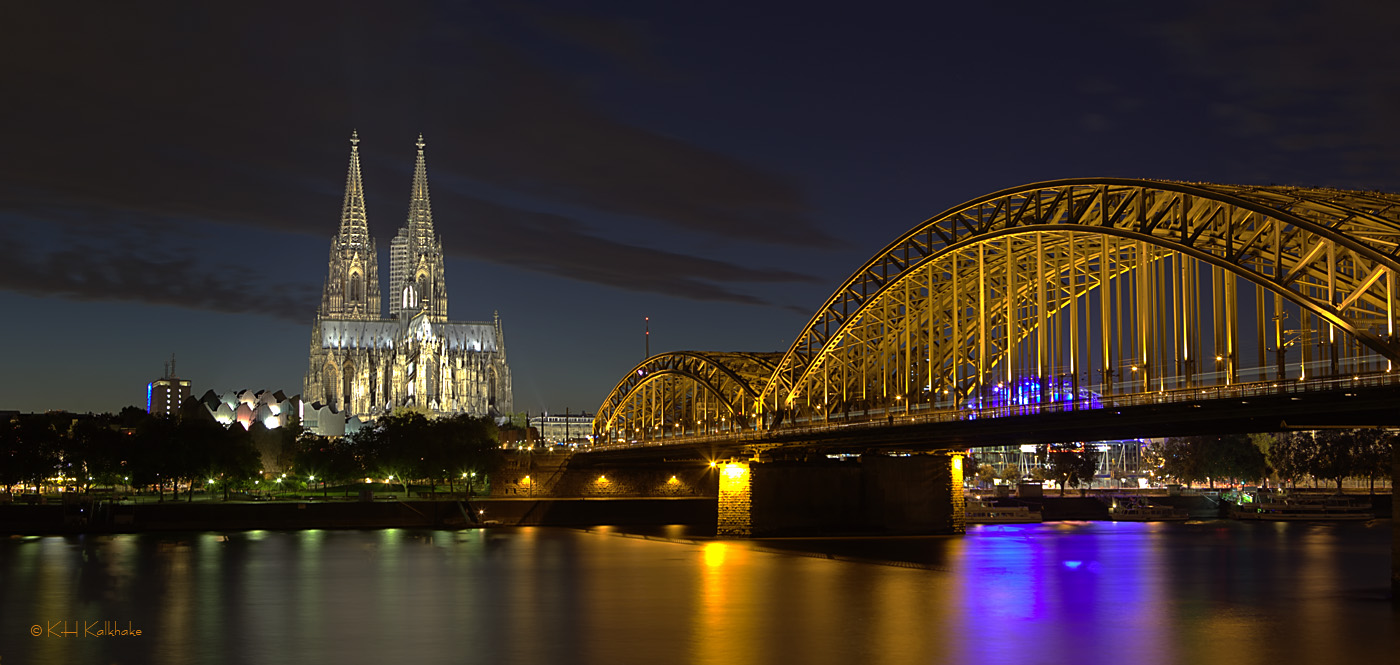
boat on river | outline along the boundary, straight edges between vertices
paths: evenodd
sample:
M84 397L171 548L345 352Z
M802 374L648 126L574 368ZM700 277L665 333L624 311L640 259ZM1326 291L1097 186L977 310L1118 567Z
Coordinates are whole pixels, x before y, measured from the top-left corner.
M1362 521L1374 519L1375 515L1369 499L1338 494L1325 496L1321 495L1299 494L1281 491L1249 490L1237 493L1234 498L1235 502L1230 512L1233 519L1279 521Z
M1027 506L997 506L994 502L978 497L970 496L965 498L965 523L970 524L1001 524L1038 523L1043 521L1042 513L1038 511L1033 511Z
M1113 498L1109 511L1110 517L1115 521L1155 522L1160 521L1184 521L1189 518L1189 514L1186 510L1170 506L1151 504L1141 497L1129 496L1118 496Z

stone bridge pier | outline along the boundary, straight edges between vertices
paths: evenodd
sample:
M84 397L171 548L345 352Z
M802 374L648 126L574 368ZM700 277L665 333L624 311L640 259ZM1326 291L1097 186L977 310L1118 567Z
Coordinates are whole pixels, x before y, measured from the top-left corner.
M899 534L952 534L965 532L962 456L959 452L901 456L869 455L847 460L779 461L730 460L716 463L719 473L718 536L771 536L862 533Z

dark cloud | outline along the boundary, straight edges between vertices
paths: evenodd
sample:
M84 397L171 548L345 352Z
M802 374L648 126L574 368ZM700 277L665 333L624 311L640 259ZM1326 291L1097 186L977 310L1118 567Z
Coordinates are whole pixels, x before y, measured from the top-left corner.
M201 220L330 236L336 214L324 204L342 188L348 129L360 129L370 201L402 208L413 134L424 130L430 142L430 173L450 172L543 210L563 207L644 221L663 233L668 229L715 237L736 245L755 243L800 247L832 247L835 240L815 224L803 196L790 182L728 156L615 119L571 83L568 73L555 73L515 46L473 9L410 3L348 3L334 12L297 4L213 9L171 1L73 12L37 3L9 9L0 37L0 81L8 95L0 119L11 131L0 166L0 212L32 214L64 205L99 219L114 211L142 211L154 217ZM799 275L741 269L723 262L609 241L605 228L595 225L577 241L599 255L596 261L546 253L511 262L539 271L617 287L664 291L680 297L758 302L715 283L806 279ZM647 57L641 28L537 11L530 21L545 32L613 51L617 57ZM491 213L523 233L537 216L498 202ZM110 256L111 270L136 273L137 267ZM374 221L371 225L382 238L398 225Z
M238 314L257 314L303 323L315 310L320 291L304 284L273 283L243 268L216 266L154 247L152 243L137 239L147 234L108 234L103 238L76 238L71 234L61 234L58 248L25 240L0 231L0 289L38 297L59 297L82 301L129 301Z
M445 251L487 261L544 272L562 277L607 285L626 290L660 293L676 297L707 301L721 301L760 305L771 304L763 300L719 285L738 283L817 283L818 278L788 271L747 267L731 263L611 241L590 233L576 220L553 214L524 211L478 199L462 198L454 201L454 209L461 211L471 222L473 241L469 243L445 243ZM535 239L529 242L521 242L521 238Z
M1253 156L1254 161L1276 165L1272 172L1317 173L1320 160L1342 185L1393 188L1400 171L1400 126L1393 121L1400 112L1400 82L1390 73L1400 70L1400 50L1394 47L1394 35L1400 32L1400 5L1362 0L1331 0L1283 3L1244 2L1240 3L1203 2L1188 4L1178 18L1165 24L1162 33L1189 76L1213 82L1209 107L1232 134L1270 149Z
M655 38L645 21L635 19L607 18L560 11L529 3L519 2L501 3L502 10L521 19L547 37L604 55L638 72L650 74L659 74L660 64L654 49Z

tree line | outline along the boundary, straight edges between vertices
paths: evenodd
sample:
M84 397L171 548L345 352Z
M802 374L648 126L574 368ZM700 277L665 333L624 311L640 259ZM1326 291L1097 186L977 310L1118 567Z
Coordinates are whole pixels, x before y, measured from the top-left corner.
M1377 428L1360 428L1274 433L1179 437L1169 438L1149 445L1146 454L1156 476L1188 484L1204 482L1213 487L1216 482L1264 484L1271 481L1296 487L1299 481L1309 477L1334 483L1339 492L1345 478L1367 479L1374 491L1375 480L1390 477L1393 446L1398 434Z
M1037 456L1045 461L1030 468L1028 476L1035 482L1051 482L1058 485L1062 496L1067 486L1079 487L1082 495L1085 489L1094 479L1102 455L1089 444L1072 445L1042 445L1037 447ZM971 456L969 467L974 470L976 481L981 484L991 485L999 478L1018 483L1022 478L1019 470L1009 467L999 473L994 465L975 456Z
M1168 438L1150 443L1143 452L1150 476L1160 482L1205 483L1213 487L1216 483L1281 484L1296 487L1298 482L1309 478L1335 484L1339 491L1345 478L1367 479L1373 491L1376 481L1390 477L1394 443L1399 434L1378 428L1361 428L1274 433L1209 435ZM1067 486L1084 488L1093 481L1100 455L1089 446L1038 446L1038 457L1042 462L1028 470L1033 481L1048 481L1058 484L1062 494ZM1008 468L999 473L994 465L973 456L969 465L978 484L993 484L999 477L1013 482L1022 479L1019 470Z
M0 423L0 483L9 494L18 486L32 486L40 489L67 486L85 492L94 487L128 486L163 494L185 488L191 501L196 488L221 491L227 500L231 492L251 490L280 479L284 487L304 487L307 482L346 483L367 478L446 484L452 490L464 479L484 483L501 464L496 424L488 417L457 416L432 419L413 411L398 411L347 437L322 437L304 431L298 421L272 430L255 421L248 427L221 424L193 397L172 417L156 417L137 407L127 407L117 414L26 413Z

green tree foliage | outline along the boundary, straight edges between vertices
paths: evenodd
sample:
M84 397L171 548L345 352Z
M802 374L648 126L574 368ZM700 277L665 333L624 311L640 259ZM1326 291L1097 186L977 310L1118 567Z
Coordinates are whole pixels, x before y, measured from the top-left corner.
M367 475L360 461L355 456L353 448L347 439L339 437L325 437L313 435L303 435L297 445L297 450L293 458L293 467L298 474L322 479L329 484L341 484L362 478Z
M1308 473L1308 459L1311 449L1311 436L1305 432L1278 433L1268 451L1268 460L1281 482L1295 488L1298 480Z
M116 416L104 415L78 418L69 430L69 440L65 450L65 458L72 462L78 471L76 475L80 484L86 491L92 484L113 485L122 480L122 464L126 447Z
M207 459L208 466L204 475L209 479L215 481L216 488L222 490L225 500L229 499L229 491L235 489L246 489L252 484L252 480L260 476L262 465L260 454L253 442L251 433L240 426L234 424L215 435L212 431L209 441L211 446Z
M1352 430L1329 429L1313 432L1313 449L1309 459L1308 472L1315 477L1335 481L1338 492L1341 491L1343 478L1354 474L1357 466L1357 438Z
M1199 445L1202 458L1202 468L1207 478L1213 485L1216 480L1253 483L1267 477L1270 472L1265 454L1248 435L1240 434L1196 437L1195 442Z
M1158 480L1172 480L1189 485L1205 478L1200 456L1189 437L1171 437L1149 444L1146 454Z
M349 444L369 476L419 479L434 484L447 484L452 491L463 476L484 478L500 466L497 429L490 418L478 418L464 415L430 420L415 411L396 412L357 432Z
M286 472L293 467L295 456L298 450L297 438L302 433L299 423L294 427L290 425L270 430L262 423L255 420L248 428L251 443L258 453L261 470L268 474L278 474Z
M1151 444L1148 449L1148 457L1156 467L1158 475L1188 484L1199 482L1209 482L1213 488L1216 481L1251 482L1267 477L1270 471L1265 454L1248 435L1228 434L1211 436L1173 437Z
M1048 479L1058 483L1062 497L1067 484L1080 487L1082 496L1084 489L1093 481L1098 463L1099 453L1086 445L1080 450L1050 448L1046 456L1048 464L1045 472Z
M40 485L47 479L54 476L58 468L57 432L53 431L48 419L41 415L30 416L22 415L11 421L0 422L0 481L5 484L7 492L12 492L15 485L26 484Z
M1354 445L1356 446L1353 457L1355 464L1353 475L1368 479L1370 491L1374 495L1376 480L1390 477L1395 434L1378 428L1368 428L1355 431Z
M998 474L995 467L991 464L983 464L977 467L976 477L979 486L993 485L998 478Z

